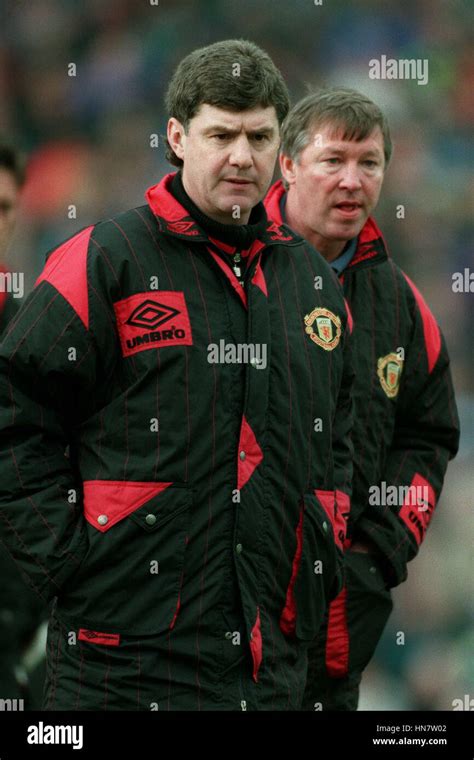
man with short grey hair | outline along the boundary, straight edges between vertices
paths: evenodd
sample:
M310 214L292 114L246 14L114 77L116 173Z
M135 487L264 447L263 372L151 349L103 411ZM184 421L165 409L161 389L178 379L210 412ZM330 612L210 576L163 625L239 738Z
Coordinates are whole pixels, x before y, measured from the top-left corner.
M445 342L434 317L417 288L390 257L381 233L371 215L377 204L392 149L388 122L379 107L362 93L346 89L326 89L306 96L290 112L283 125L280 164L283 179L271 188L265 202L268 214L278 224L285 223L308 240L333 268L340 280L354 320L354 364L356 377L353 393L355 403L353 496L346 540L346 585L330 605L323 628L310 649L308 679L303 705L306 710L356 710L363 670L371 658L392 609L391 588L407 579L407 564L417 553L440 495L448 461L457 454L459 426Z

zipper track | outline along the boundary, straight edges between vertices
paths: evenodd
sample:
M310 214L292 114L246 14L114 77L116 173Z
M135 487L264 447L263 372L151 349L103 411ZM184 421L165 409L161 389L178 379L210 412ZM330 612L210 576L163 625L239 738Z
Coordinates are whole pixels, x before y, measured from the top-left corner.
M247 702L244 695L242 670L240 670L239 677L239 686L241 699L240 703L241 711L247 711Z

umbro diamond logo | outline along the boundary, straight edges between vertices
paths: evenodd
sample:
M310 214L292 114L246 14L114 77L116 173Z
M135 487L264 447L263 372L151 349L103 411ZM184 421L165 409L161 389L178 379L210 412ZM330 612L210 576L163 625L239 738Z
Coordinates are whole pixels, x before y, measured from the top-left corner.
M173 317L179 314L178 310L160 303L147 299L133 310L126 323L133 326L154 329L163 324Z

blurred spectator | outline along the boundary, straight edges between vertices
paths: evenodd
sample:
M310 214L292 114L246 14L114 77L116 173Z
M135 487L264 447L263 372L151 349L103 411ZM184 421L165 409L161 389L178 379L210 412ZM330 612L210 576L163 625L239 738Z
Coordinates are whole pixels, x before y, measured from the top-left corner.
M20 192L23 186L25 178L25 172L22 160L17 151L7 143L0 143L0 272L2 276L0 283L0 332L2 331L19 307L17 296L22 297L23 293L12 292L12 273L7 273L7 268L4 262L13 234L17 220Z
M36 644L37 636L40 640L45 637L39 634L44 612L42 603L23 581L18 570L1 545L0 547L0 699L23 699L27 709L34 709L40 706L45 653L44 643ZM23 161L17 150L5 143L0 143L0 271L4 274L8 271L1 262L10 245L16 225L20 194L25 180L25 169ZM3 332L19 307L17 299L6 288L12 281L3 276L0 292L0 332ZM33 674L34 688L28 676ZM34 653L31 645L35 640ZM28 668L24 665L26 657Z

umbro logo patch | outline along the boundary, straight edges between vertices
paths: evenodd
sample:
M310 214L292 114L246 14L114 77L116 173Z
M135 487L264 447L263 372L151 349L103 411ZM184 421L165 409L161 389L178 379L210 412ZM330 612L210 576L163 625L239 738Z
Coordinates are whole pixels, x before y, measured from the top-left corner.
M284 232L279 225L274 222L267 229L267 233L271 234L271 239L275 241L288 241L292 239L292 236L285 236Z
M166 226L169 231L179 234L188 235L192 235L194 236L199 234L199 231L196 227L194 221L188 221L180 220L175 222L168 222Z
M110 646L118 646L120 642L120 635L118 634L99 632L87 629L79 629L78 636L78 640L86 641L95 644Z
M113 304L115 312L123 356L130 356L140 351L176 345L192 345L193 341L188 312L183 292L175 291L151 291L134 295Z

